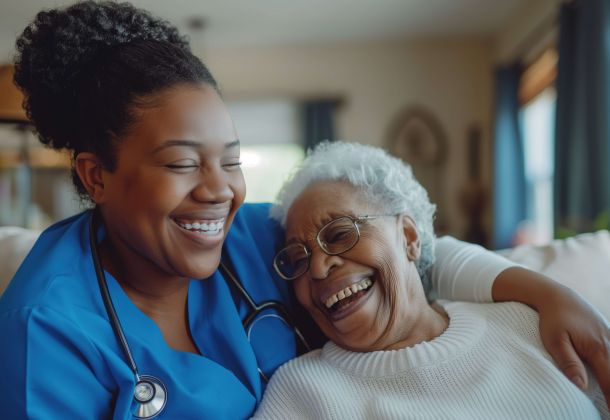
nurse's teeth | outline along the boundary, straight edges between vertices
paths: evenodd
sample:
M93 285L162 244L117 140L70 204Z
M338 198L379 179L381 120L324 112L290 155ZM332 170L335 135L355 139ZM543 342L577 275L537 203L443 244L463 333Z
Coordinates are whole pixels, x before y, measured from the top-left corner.
M358 291L365 290L371 287L373 283L372 279L366 278L356 283L346 287L340 291L329 297L324 303L327 309L333 306L337 302L358 292Z
M176 221L178 225L185 229L195 231L198 233L211 235L217 233L221 230L224 225L224 218L215 222L196 222L188 223Z

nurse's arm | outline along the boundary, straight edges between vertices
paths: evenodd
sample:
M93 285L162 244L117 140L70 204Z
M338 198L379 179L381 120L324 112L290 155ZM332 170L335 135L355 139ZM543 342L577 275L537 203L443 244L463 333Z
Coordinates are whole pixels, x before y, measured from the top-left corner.
M0 347L0 404L2 410L0 417L10 419L37 419L60 418L68 419L87 418L111 418L111 407L112 395L102 384L97 377L103 375L103 363L98 352L79 328L52 309L41 307L19 309L0 315L0 332L3 338L3 343Z
M544 345L564 374L581 389L586 389L588 385L587 373L583 361L590 366L604 395L610 410L610 324L586 301L572 290L539 273L519 267L512 267L502 272L495 280L492 291L493 301L516 301L524 303L538 311L540 316L540 333Z
M610 328L601 315L576 293L545 276L518 266L502 257L479 246L462 242L450 237L443 237L436 241L436 261L431 271L431 279L433 287L441 298L466 301L485 302L518 301L525 304L540 312L540 332L544 345L564 374L578 386L584 389L587 385L588 379L582 360L589 364L593 371L608 403L610 403Z

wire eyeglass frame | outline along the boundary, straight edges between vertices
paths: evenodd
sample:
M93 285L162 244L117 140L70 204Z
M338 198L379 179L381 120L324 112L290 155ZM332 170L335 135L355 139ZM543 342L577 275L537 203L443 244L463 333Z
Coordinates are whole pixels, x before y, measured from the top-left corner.
M379 215L373 215L351 216L347 215L338 217L331 220L322 226L318 231L315 238L317 244L324 253L331 256L341 254L347 252L356 246L359 240L361 235L359 223L383 217L395 217L397 214L381 214ZM273 262L273 266L278 275L285 280L289 281L294 280L307 272L310 266L312 253L310 249L303 243L297 242L288 245L281 249L275 256ZM329 243L322 238L322 234L331 226L341 221L345 221L349 220L351 224L351 233L355 233L354 239L347 245L334 250L328 247ZM284 254L292 249L297 249L304 252L303 256L306 258L306 264L302 266L303 268L298 269L291 275L284 273L281 268L284 264L283 259Z

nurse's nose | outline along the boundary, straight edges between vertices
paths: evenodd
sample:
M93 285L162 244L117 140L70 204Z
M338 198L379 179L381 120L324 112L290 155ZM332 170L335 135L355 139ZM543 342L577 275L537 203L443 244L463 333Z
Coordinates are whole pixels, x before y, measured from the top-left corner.
M223 169L220 164L214 164L212 165L207 165L200 170L199 182L196 185L191 192L191 196L195 201L202 202L207 202L222 203L232 200L234 195L231 188L229 175Z
M343 260L340 255L328 255L318 246L314 246L311 252L309 272L312 279L315 280L322 280L328 277L329 274L336 268L343 264Z

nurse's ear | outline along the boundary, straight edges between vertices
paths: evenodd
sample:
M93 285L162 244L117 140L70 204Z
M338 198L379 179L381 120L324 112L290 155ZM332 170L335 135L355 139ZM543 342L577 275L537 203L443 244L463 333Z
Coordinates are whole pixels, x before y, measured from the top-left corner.
M415 222L409 216L405 215L401 215L400 218L401 218L403 235L405 242L406 251L407 257L410 261L414 262L420 257L421 251L421 245L419 236Z
M104 188L103 166L101 160L94 153L86 152L80 152L75 159L75 169L83 185L87 191L92 201L97 204L102 204L105 200L106 196Z

